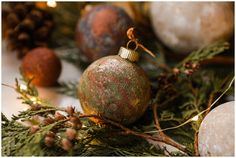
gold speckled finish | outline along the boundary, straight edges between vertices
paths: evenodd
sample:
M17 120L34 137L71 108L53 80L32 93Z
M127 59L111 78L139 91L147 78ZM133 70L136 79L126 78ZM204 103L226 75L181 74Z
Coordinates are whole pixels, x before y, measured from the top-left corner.
M118 122L125 124L129 124L134 122L143 115L147 107L150 96L150 83L144 71L136 64L124 59L117 55L101 58L90 65L84 72L80 80L78 88L78 93L81 104L83 109L86 114L98 114Z

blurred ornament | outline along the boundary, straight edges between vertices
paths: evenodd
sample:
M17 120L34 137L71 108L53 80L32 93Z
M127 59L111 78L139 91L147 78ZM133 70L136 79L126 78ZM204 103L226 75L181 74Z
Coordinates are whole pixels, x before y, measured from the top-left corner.
M56 84L58 78L59 78L61 71L61 63L59 59L52 50L43 47L39 47L32 50L23 58L22 65L21 64L22 71L26 78L31 79L33 78L32 82L34 85L41 86L52 86Z
M125 39L126 31L132 24L131 20L124 10L118 7L110 5L99 5L91 9L80 18L76 30L76 41L78 46L82 53L86 56L88 61L91 62L104 56L114 54L119 50L119 46L124 45L127 41L126 37Z
M54 28L54 23L53 18L51 13L45 9L39 8L35 3L29 2L10 2L3 5L3 18L4 28L3 30L4 38L6 38L8 44L8 48L9 48L18 52L18 57L23 57L31 49L40 46L47 46L47 43Z
M235 134L234 127L234 106L235 102L231 101L223 104L215 108L205 117L200 126L198 137L198 144L199 152L201 156L234 156L234 132Z
M83 109L86 114L94 114L102 116L124 124L129 124L134 122L143 115L147 107L150 96L150 83L144 71L138 66L133 62L137 61L139 56L138 53L132 50L121 47L118 55L104 57L92 63L84 72L80 79L78 90L78 95Z
M153 28L157 36L164 44L175 52L182 53L186 54L190 52L220 40L229 40L233 36L234 30L234 4L229 2L166 2L152 2L150 5L150 16Z

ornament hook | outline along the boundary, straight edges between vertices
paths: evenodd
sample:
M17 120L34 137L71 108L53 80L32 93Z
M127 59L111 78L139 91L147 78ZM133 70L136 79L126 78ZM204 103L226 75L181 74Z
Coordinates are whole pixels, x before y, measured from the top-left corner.
M135 36L134 32L135 28L134 27L130 27L132 28L129 28L127 32L127 36L130 40L128 42L126 47L127 47L128 50L131 43L132 45L132 41L135 45L135 46L134 50L135 50L139 47L143 49L144 51L150 55L155 58L156 57L154 53L153 53L148 49L146 47L139 43L137 38L135 38Z

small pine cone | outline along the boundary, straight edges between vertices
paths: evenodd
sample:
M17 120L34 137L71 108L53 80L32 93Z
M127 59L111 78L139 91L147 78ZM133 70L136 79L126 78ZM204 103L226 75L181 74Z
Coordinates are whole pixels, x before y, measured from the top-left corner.
M72 144L68 139L64 138L63 138L61 142L62 146L63 149L67 151L68 151L72 148Z
M52 14L48 10L44 9L40 9L35 3L31 2L6 2L6 5L3 6L4 10L3 21L4 24L3 31L4 38L6 39L7 43L9 49L17 52L19 58L24 57L30 50L39 46L47 46L47 44L50 39L51 34L54 29L54 23Z
M66 137L70 140L72 140L76 138L76 134L77 134L76 130L71 128L67 128L65 133Z

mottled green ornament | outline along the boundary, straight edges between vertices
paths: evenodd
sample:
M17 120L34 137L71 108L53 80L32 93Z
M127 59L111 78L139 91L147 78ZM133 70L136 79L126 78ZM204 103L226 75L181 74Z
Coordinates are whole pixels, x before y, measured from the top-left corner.
M124 124L129 124L134 122L142 116L145 111L147 107L150 96L150 83L143 69L131 61L135 61L139 58L137 52L121 47L119 54L120 55L116 55L104 57L94 62L86 69L82 75L79 83L78 92L79 97L82 108L86 114L94 114L99 115Z

